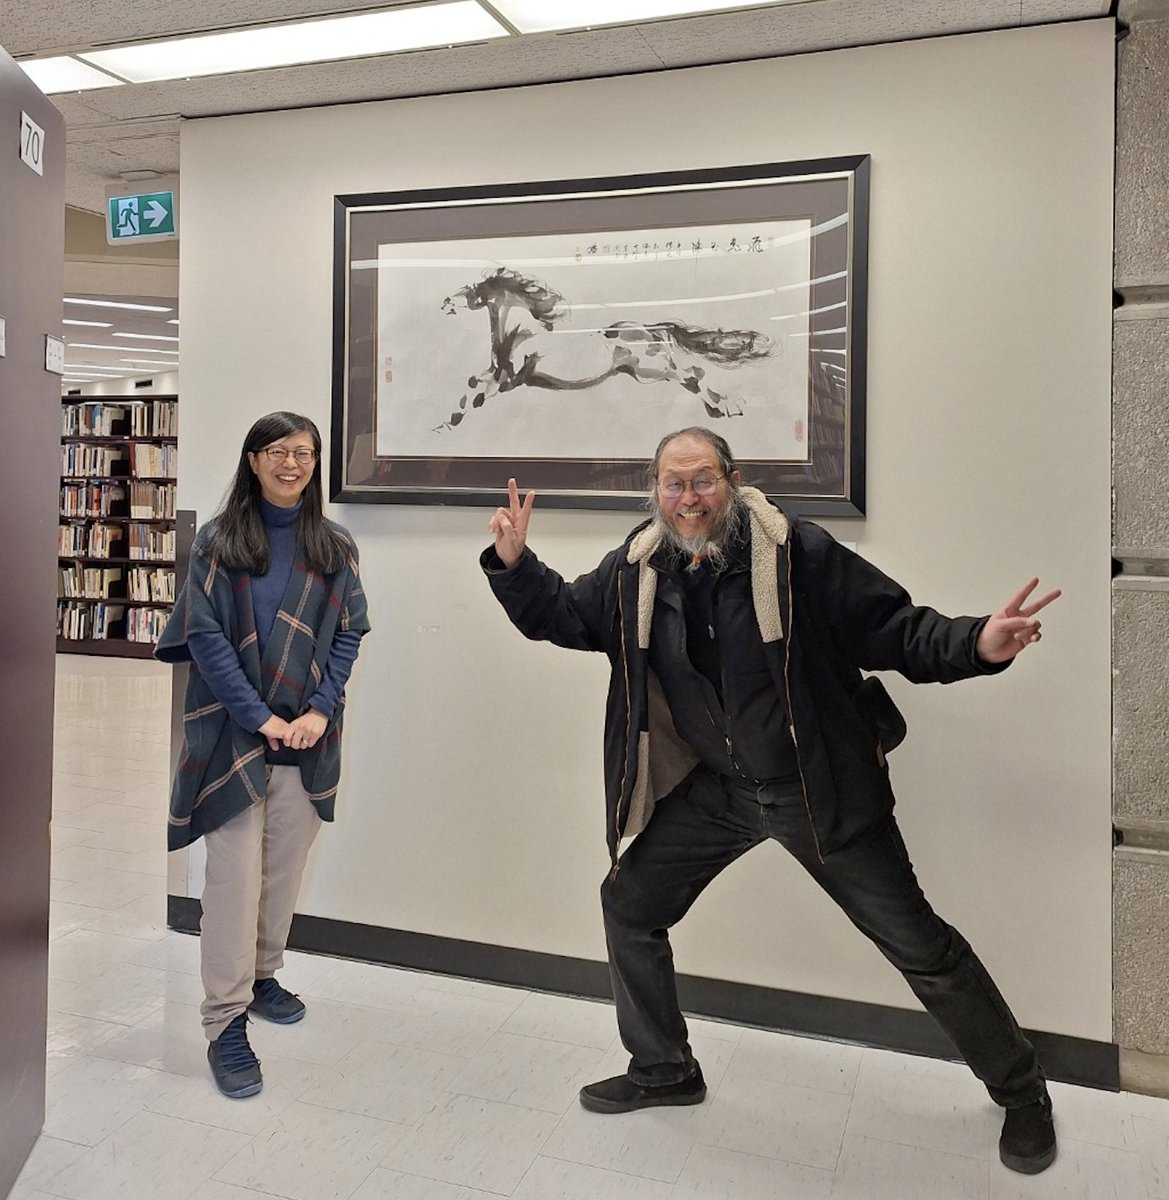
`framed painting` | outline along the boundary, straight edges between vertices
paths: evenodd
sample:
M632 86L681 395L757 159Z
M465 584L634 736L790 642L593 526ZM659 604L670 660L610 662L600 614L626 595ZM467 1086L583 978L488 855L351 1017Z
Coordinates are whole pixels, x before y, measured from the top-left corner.
M547 507L636 509L647 495L646 465L663 433L703 425L726 437L745 477L794 514L855 516L864 512L864 457L868 156L631 176L335 197L335 275L331 497L338 502L497 505L512 474Z

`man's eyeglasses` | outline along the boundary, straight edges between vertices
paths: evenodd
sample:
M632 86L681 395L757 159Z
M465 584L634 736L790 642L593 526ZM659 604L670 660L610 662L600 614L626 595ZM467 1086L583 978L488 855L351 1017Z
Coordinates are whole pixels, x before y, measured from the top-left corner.
M269 462L276 464L282 464L289 456L293 457L298 464L307 466L313 464L316 460L317 455L315 450L309 448L287 449L276 446L263 447L263 451Z
M657 481L657 489L662 496L672 499L680 498L685 492L688 485L698 496L706 496L715 492L718 482L726 476L701 476L688 480L670 479Z

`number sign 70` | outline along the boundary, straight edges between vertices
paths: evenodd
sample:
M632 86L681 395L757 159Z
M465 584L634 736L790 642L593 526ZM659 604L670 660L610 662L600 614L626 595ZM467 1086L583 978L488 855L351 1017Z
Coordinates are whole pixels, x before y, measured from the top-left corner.
M45 134L43 129L36 124L26 113L21 112L20 154L21 160L37 173L43 176L43 161Z

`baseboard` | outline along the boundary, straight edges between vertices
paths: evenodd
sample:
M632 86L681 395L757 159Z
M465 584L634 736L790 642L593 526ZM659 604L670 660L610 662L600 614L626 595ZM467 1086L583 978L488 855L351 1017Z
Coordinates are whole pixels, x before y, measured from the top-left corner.
M294 917L288 945L292 949L568 995L612 1000L607 965L602 962L298 914ZM678 975L678 993L686 1013L789 1033L843 1041L943 1059L959 1058L951 1042L925 1012L682 974ZM1034 1030L1024 1031L1038 1049L1048 1079L1113 1091L1120 1088L1118 1049L1115 1044ZM196 898L168 896L168 924L177 931L198 932L201 906Z

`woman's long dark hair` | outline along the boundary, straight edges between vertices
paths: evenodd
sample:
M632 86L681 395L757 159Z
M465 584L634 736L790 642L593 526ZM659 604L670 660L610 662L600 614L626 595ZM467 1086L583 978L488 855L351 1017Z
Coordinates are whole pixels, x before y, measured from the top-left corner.
M303 492L297 532L300 550L310 568L324 575L333 574L344 566L350 552L349 544L328 525L324 517L321 475L321 438L317 426L308 417L284 411L266 414L256 421L246 435L234 479L216 515L209 536L209 549L229 569L244 570L253 575L265 575L269 568L269 543L260 508L261 488L248 456L291 434L306 432L311 435L316 456L312 477Z

